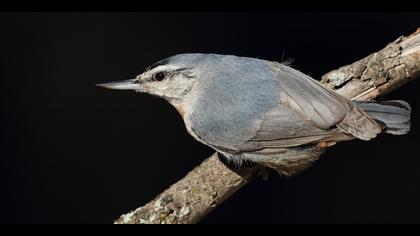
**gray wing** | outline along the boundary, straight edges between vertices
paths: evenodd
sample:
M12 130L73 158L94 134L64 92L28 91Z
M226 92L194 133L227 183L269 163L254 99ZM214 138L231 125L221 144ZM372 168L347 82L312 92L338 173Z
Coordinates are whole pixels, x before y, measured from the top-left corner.
M342 135L343 132L364 140L368 140L376 136L382 130L381 126L362 111L356 108L351 101L323 87L319 82L304 74L290 67L277 63L273 63L279 79L281 88L280 95L280 100L276 106L266 113L254 137L250 139L239 147L240 150L260 153L269 152L273 152L277 149L296 146L328 140L341 137L348 138Z
M276 72L279 79L281 88L280 103L288 107L295 112L299 113L306 119L311 121L316 126L324 130L332 127L344 119L348 112L352 109L353 105L350 101L331 91L322 86L319 82L304 74L290 67L276 63L273 63L273 67Z
M383 131L382 125L377 122L362 110L357 108L353 102L322 86L319 82L304 74L287 66L276 64L279 72L279 77L285 86L284 90L286 91L283 101L290 101L291 107L294 110L304 114L318 127L322 129L327 129L336 126L342 131L362 140L370 140ZM301 94L300 91L306 91Z
M280 94L278 104L267 112L263 118L253 137L238 147L240 150L248 152L253 151L258 153L269 152L273 152L277 149L302 145L316 142L330 138L340 133L342 131L335 126L342 121L353 107L352 102L325 88L316 81L308 76L287 66L276 63L271 64L280 82Z

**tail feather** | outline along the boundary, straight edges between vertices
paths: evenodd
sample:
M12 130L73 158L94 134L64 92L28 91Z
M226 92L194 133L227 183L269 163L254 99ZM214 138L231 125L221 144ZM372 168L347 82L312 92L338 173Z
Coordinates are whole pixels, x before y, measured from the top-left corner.
M387 133L397 135L402 135L408 133L410 129L410 125L411 107L407 102L399 100L391 100L393 101L373 102L369 102L353 101L357 107L365 112L371 117L377 121L379 121L384 127L384 132Z

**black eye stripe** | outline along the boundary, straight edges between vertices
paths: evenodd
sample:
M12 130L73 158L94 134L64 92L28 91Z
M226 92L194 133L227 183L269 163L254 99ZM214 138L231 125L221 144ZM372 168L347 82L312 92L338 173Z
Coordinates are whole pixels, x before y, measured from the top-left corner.
M173 70L173 73L177 73L187 70L192 68L187 67L183 67L181 68L180 68Z
M184 68L179 68L174 70L162 71L160 71L153 73L149 80L157 81L161 81L165 79L167 79L175 75L182 73L185 77L190 78L194 77L189 75L191 74L188 71L188 70L192 68L186 67L182 67ZM184 71L187 71L187 72L184 73Z

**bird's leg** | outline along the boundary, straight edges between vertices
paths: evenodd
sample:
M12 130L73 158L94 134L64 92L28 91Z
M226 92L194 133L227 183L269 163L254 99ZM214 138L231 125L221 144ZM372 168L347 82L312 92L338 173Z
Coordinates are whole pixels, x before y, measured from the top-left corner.
M220 152L217 152L218 157L221 162L230 169L238 174L242 176L242 172L246 172L252 169L258 174L256 175L260 177L264 180L268 180L269 173L266 167L250 160L241 160L240 162L234 161L231 158Z
M247 160L235 161L231 158L230 158L226 155L220 152L217 152L219 159L219 160L231 169L236 170L243 168L248 168L253 167L257 165L257 163L250 161L252 160Z

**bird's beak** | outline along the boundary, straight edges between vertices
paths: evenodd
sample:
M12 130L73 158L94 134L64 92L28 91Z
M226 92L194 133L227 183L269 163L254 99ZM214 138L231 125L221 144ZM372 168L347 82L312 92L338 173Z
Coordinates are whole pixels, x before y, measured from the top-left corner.
M111 82L109 83L97 84L97 86L102 87L109 89L122 90L141 90L142 88L141 84L140 83L139 78L134 78L136 79L132 79L121 81Z

